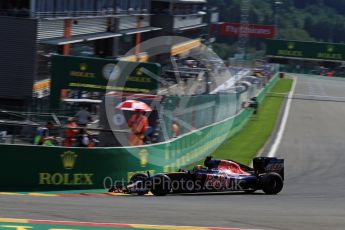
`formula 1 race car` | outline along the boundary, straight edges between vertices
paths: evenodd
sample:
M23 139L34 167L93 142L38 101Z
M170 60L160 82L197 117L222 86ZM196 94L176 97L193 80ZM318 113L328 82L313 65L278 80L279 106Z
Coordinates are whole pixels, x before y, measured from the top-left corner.
M140 173L133 175L128 185L122 190L126 193L132 193L140 195L144 195L150 191L157 196L163 196L172 193L186 193L209 192L236 191L243 191L247 193L252 193L257 190L261 190L267 194L277 194L282 190L284 177L284 160L275 158L263 157L258 157L253 159L253 168L241 164L230 160L216 160L209 156L204 160L204 166L199 165L195 166L193 170L183 170L173 173L162 173L151 176L148 174Z

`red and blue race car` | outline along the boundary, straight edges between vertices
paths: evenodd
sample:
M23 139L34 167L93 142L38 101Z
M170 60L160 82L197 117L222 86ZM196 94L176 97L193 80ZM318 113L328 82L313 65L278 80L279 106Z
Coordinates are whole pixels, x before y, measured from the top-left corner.
M125 187L123 191L127 193L132 193L142 195L151 192L157 196L163 196L172 193L186 193L209 192L236 191L243 191L247 193L252 193L258 190L262 190L265 194L277 194L282 190L284 178L284 159L264 157L258 157L253 159L253 168L244 165L231 160L216 160L209 156L204 160L204 166L199 165L195 166L193 170L182 170L172 173L164 173L153 175L141 173L135 174L130 180L129 185ZM115 187L109 190L114 191Z

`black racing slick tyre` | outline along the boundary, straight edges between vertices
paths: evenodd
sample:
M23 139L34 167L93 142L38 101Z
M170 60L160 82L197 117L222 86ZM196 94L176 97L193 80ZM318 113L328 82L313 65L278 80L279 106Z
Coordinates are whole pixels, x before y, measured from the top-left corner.
M136 182L141 181L142 183L140 184L141 188L143 191L137 192L138 195L144 195L149 191L145 191L144 187L145 185L146 180L147 182L148 177L149 176L143 173L137 173L133 175L130 179L130 184L132 184Z
M158 196L164 196L170 193L171 187L171 181L169 177L163 174L157 174L159 175L155 175L152 179L152 186L151 191L153 195Z
M283 186L283 180L281 176L279 174L275 173L268 173L261 176L261 182L262 190L267 194L273 195L277 194L282 190Z

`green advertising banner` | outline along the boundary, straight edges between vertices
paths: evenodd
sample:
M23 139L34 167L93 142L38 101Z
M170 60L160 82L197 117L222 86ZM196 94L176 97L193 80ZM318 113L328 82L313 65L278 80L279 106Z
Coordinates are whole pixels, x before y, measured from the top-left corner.
M106 59L84 57L62 56L56 55L52 57L51 99L51 108L57 108L59 105L61 89L72 89L88 91L104 91L108 90L115 91L139 93L148 93L158 88L158 82L157 80L160 75L160 65L155 63L146 63L132 62L118 61Z
M47 146L21 145L14 145L0 144L0 156L3 160L0 166L0 174L3 175L0 181L0 191L23 191L88 189L103 188L116 183L127 182L130 177L135 173L148 171L152 174L163 172L171 172L196 162L213 152L218 146L241 130L248 121L253 113L253 109L244 109L237 115L195 131L187 135L172 139L163 143L134 147L85 148L45 147ZM278 80L277 74L258 95L259 102L262 102L265 96L276 83Z
M267 40L267 56L282 57L292 58L307 59L324 60L337 61L345 61L345 45L343 44L324 43L312 42L291 41L283 40Z

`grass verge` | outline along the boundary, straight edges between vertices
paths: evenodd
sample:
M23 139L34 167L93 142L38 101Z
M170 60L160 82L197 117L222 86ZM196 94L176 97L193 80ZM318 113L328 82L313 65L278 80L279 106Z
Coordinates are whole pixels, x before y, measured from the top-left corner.
M283 106L285 96L291 89L292 83L292 79L280 79L267 96L259 108L258 114L253 116L249 122L245 125L241 131L234 136L228 141L221 145L212 155L217 159L231 159L247 165L251 162L252 158L256 156L259 151L265 144L269 138L274 128L282 106Z

